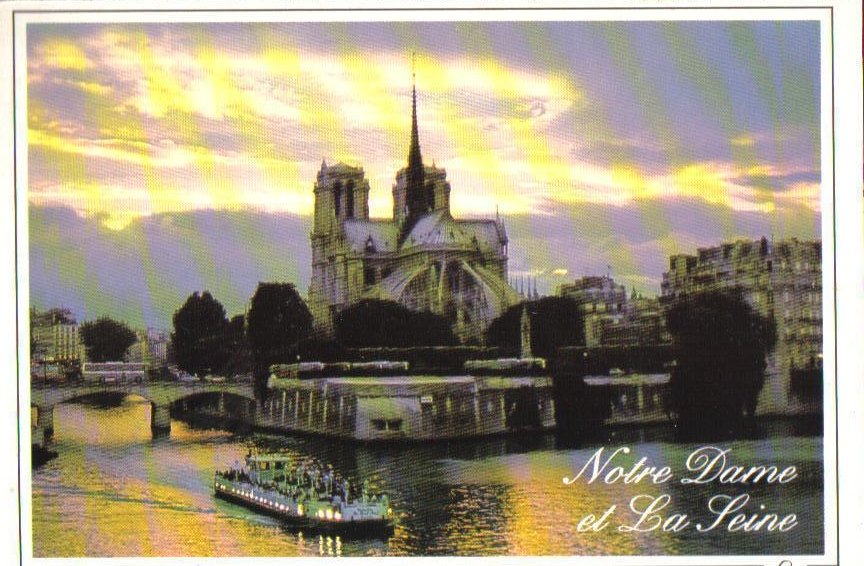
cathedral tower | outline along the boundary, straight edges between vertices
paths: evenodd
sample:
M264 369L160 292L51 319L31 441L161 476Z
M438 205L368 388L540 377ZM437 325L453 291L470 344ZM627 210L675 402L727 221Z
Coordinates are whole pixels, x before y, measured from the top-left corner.
M351 277L358 270L357 265L349 265L348 258L351 252L345 241L345 225L352 222L363 222L369 220L369 209L368 202L370 186L361 167L354 167L341 163L329 166L323 161L314 186L314 212L313 229L311 234L312 266L309 294L309 306L317 325L328 332L332 330L332 318L334 313L352 299Z
M343 221L351 219L365 220L369 218L369 209L368 202L370 186L361 167L354 167L341 163L329 166L323 161L314 188L315 203L314 208L314 225L313 232L318 234L331 233L338 229Z

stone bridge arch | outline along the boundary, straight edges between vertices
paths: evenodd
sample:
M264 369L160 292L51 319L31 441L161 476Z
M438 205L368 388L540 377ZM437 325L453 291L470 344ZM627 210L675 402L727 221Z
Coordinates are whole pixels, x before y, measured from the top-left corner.
M119 394L125 396L134 395L149 401L151 406L151 427L154 437L170 434L171 408L175 403L205 395L219 395L242 399L246 409L243 416L253 422L257 411L257 402L252 384L240 383L202 383L186 384L171 382L146 382L127 384L78 383L43 387L31 387L31 406L36 408L35 426L32 427L32 443L44 445L50 441L54 431L54 421L53 410L56 405L99 394Z
M248 395L243 392L228 390L211 390L190 392L171 401L168 405L169 418L168 423L170 427L170 408L180 408L185 412L191 411L194 405L198 405L197 414L204 415L211 413L217 417L225 417L250 423L255 423L257 414L258 402L254 395ZM212 402L203 405L199 402L208 400ZM159 424L165 424L161 420Z

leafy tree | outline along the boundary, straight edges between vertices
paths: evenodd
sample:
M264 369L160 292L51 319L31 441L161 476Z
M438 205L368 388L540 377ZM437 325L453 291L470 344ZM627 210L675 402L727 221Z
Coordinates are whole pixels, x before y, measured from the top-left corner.
M680 298L667 312L668 328L673 337L677 366L672 375L672 400L680 421L680 429L684 435L693 438L720 437L734 437L741 433L745 417L752 417L764 382L765 358L775 345L776 337L773 320L763 316L748 304L739 290L700 293Z
M337 341L348 347L399 347L451 345L457 343L450 324L443 316L426 311L422 312L412 311L399 302L371 299L358 302L337 314L335 323Z
M252 355L254 374L258 380L266 379L270 365L297 360L297 343L309 335L312 325L312 317L308 308L292 283L259 283L253 296L247 316L247 333Z
M194 292L173 316L174 331L171 335L171 343L175 361L180 368L190 373L202 375L212 372L222 373L229 354L227 336L229 323L223 305L205 290L203 293Z
M341 344L334 340L329 340L318 337L310 337L300 341L297 345L297 355L299 355L301 360L312 360L325 362L340 361L345 358L345 353Z
M86 351L88 359L93 362L122 361L129 347L137 341L137 335L126 324L114 320L108 317L100 317L96 321L86 322L80 326L79 334Z
M227 356L226 363L223 369L229 375L245 374L251 371L252 364L250 348L245 329L245 316L241 314L232 317L229 322L226 331L226 342Z
M572 299L564 297L544 297L537 300L525 302L512 306L492 322L486 332L487 343L491 346L497 346L515 354L519 353L521 345L521 321L523 309L527 309L531 331L531 347L533 355L549 359L554 359L558 348L564 346L584 345L584 325L579 305Z

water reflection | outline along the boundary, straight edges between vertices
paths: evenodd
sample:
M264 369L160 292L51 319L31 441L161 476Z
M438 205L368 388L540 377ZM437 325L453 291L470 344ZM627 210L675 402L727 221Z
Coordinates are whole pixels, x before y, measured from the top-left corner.
M128 399L115 408L65 404L55 407L55 444L59 457L33 473L33 539L35 556L367 556L390 555L537 555L777 553L820 553L822 548L822 438L774 436L729 444L739 460L795 463L801 475L792 490L763 485L748 490L755 506L798 513L800 526L795 534L761 533L743 536L720 532L700 535L691 530L678 533L626 533L612 527L593 533L577 533L576 523L588 513L598 515L616 504L616 521L632 520L627 505L633 495L669 493L677 508L703 520L706 497L718 488L689 489L674 482L662 486L646 485L565 484L560 480L582 466L600 443L568 445L550 435L431 445L367 448L339 442L260 435L237 435L222 431L197 429L173 420L171 437L152 440L149 425L150 404L142 400ZM374 488L389 493L400 520L389 539L353 539L298 531L269 518L212 497L213 470L241 461L249 449L274 450L331 464L346 477L368 478ZM634 455L679 468L692 446L673 443L659 431L645 430L636 433L617 431L609 446L631 445ZM741 489L723 489L732 495Z

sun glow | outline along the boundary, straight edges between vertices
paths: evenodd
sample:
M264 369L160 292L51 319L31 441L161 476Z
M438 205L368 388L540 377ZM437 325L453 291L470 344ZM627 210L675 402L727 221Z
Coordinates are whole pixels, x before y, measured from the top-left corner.
M374 49L334 28L331 39L339 46L336 52L319 52L265 26L257 33L258 41L239 46L221 42L213 29L195 26L162 34L146 27L110 25L76 43L57 32L35 44L29 66L31 116L28 138L31 154L39 162L61 159L66 164L34 174L29 198L33 204L70 206L82 215L103 215L105 227L121 229L140 216L188 210L247 208L311 214L311 188L321 159L363 165L372 183L372 214L388 216L392 207L390 187L408 146L411 74L410 50ZM799 183L785 192L753 185L746 176L783 176L783 168L749 157L743 166L693 160L660 170L634 161L605 164L574 153L572 134L586 116L604 117L600 102L591 98L577 77L514 63L498 56L486 37L478 40L484 47L476 53L433 55L419 51L416 63L421 143L426 161L446 168L453 187L453 209L457 215L487 215L497 209L507 214L543 214L551 204L600 203L613 206L681 198L696 199L734 211L772 212L781 203L795 203L818 211L818 184ZM56 92L86 97L86 111L74 117L51 103ZM741 132L729 138L730 147L750 149L762 138ZM614 132L607 125L597 131Z

